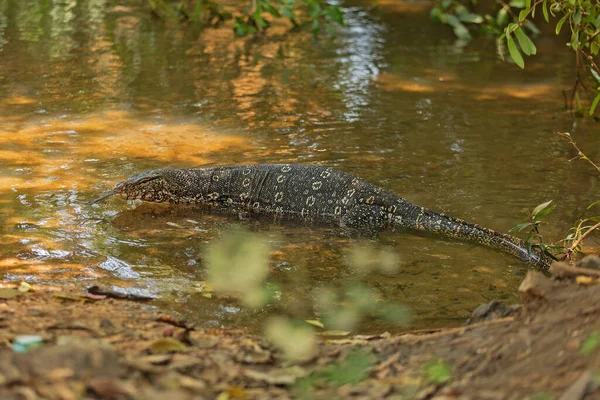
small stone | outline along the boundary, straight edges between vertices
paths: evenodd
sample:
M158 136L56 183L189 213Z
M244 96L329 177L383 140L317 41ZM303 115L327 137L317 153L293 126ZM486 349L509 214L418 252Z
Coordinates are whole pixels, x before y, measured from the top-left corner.
M520 305L507 305L497 300L493 300L486 304L482 304L475 309L467 321L466 325L487 321L499 318L504 318L513 315L520 310Z
M547 299L553 285L551 281L546 276L539 272L535 271L529 271L519 287L519 291L522 301L525 303L538 299Z
M600 257L595 255L589 255L591 256L587 256L580 260L576 263L576 267L581 268L596 269L600 269Z

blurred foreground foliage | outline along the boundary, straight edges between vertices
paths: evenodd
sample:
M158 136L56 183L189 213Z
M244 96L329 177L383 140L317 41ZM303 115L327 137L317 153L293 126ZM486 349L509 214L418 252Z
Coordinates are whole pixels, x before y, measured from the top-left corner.
M343 12L339 6L330 4L323 0L261 0L239 1L241 10L230 10L230 7L225 7L217 1L209 0L147 0L154 14L164 19L179 18L193 22L200 23L216 24L232 18L236 35L242 36L259 33L270 27L273 20L282 18L291 22L295 28L302 28L309 27L316 36L324 28L331 37L335 34L335 24L344 25Z
M369 246L356 246L348 252L348 263L355 272L356 280L336 288L327 286L313 289L314 308L321 321L292 319L282 316L275 316L268 319L264 327L265 336L290 360L297 361L313 357L317 334L325 336L346 336L366 318L380 318L399 324L407 324L410 320L410 313L404 306L387 302L381 299L376 291L360 281L367 273L381 273L391 274L396 271L399 260L395 254L388 250L375 249ZM266 236L237 228L224 232L221 238L214 241L204 254L207 266L208 283L217 294L239 296L241 304L252 309L260 309L272 302L277 301L277 297L272 295L274 284L268 281L270 246Z

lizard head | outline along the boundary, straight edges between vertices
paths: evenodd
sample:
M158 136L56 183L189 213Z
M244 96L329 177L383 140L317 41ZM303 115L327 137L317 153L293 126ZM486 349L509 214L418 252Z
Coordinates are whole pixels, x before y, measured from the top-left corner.
M113 190L90 202L89 204L94 204L104 199L117 194L127 200L141 199L145 201L154 202L165 202L174 199L176 191L176 176L171 169L159 169L157 170L148 171L133 175L116 185Z

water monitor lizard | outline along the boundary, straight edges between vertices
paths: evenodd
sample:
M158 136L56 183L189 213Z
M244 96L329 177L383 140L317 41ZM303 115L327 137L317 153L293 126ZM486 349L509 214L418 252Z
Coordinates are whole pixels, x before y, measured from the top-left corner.
M409 229L431 232L458 239L470 241L499 249L541 269L548 270L551 260L539 251L528 251L521 240L509 235L500 233L463 220L435 212L412 203L392 193L349 174L331 168L294 164L260 164L253 165L190 169L160 169L139 173L116 185L111 192L90 203L94 203L117 193L127 200L138 199L155 202L187 203L217 205L266 214L270 213L312 219L334 221L342 226L357 228L376 228Z

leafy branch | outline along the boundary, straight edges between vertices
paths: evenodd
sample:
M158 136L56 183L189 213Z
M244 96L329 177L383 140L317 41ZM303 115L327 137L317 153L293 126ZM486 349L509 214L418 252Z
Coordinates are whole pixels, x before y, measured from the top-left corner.
M552 258L556 259L555 253L559 253L561 251L561 247L554 244L550 245L544 243L543 237L540 231L540 226L544 218L554 211L555 206L550 200L535 207L532 211L528 213L527 219L522 223L516 225L509 230L509 232L520 232L528 229L528 236L524 241L526 248L530 251L533 249L537 249Z
M572 146L574 147L578 154L575 158L571 159L571 161L574 159L580 159L586 161L592 165L599 173L600 171L600 167L597 165L583 153L577 145L572 139L570 133L566 132L557 132L557 135L567 139Z
M600 216L594 216L576 221L571 233L564 239L565 244L570 243L570 245L566 250L565 255L565 259L570 258L572 254L580 250L582 242L587 236L600 227ZM577 152L577 156L570 160L579 159L587 162L600 173L600 167L584 154L574 141L569 132L557 132L558 135L566 139L574 147ZM600 199L586 208L589 209L600 203ZM596 222L594 225L585 225L585 224Z
M520 69L525 67L525 56L535 55L538 51L532 39L540 33L539 29L533 24L532 20L540 9L547 24L551 18L558 18L555 27L556 36L560 34L564 25L568 23L571 36L567 44L575 53L576 67L576 78L567 106L569 110L573 110L573 104L579 104L579 90L588 91L584 84L583 73L588 69L596 83L595 94L588 111L592 116L600 100L600 69L595 58L600 54L600 2L568 0L512 0L507 3L501 0L495 18L488 14L482 16L468 11L466 7L455 0L442 0L440 4L432 10L431 15L434 20L452 26L457 37L462 40L471 40L468 27L478 26L480 31L498 35L498 47L500 56L504 59L504 44L508 49L510 57ZM471 0L474 6L477 1Z

